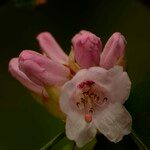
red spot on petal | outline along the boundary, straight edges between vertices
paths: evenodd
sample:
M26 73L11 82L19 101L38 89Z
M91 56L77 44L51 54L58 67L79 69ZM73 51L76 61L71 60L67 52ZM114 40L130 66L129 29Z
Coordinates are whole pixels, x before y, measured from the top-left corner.
M83 82L78 85L79 88L83 88L85 86L85 82Z
M81 82L77 87L81 89L85 87L86 86L90 86L94 84L95 82L88 80L89 81Z
M86 114L85 116L85 120L88 124L89 123L92 121L92 115L88 114Z
M96 82L91 81L87 81L85 82L87 86L88 84L90 86L94 84Z

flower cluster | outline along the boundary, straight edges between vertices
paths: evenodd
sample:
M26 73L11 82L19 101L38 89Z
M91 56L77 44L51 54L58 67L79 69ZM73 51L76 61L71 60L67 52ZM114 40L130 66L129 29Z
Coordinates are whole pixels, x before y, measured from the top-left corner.
M42 54L40 54L31 50L26 50L22 51L18 58L13 58L9 64L9 70L13 76L32 92L34 96L40 103L45 105L54 115L66 121L66 134L68 138L75 141L78 147L81 147L93 139L98 131L103 134L111 141L116 142L121 140L123 136L129 134L131 130L132 120L130 115L123 105L123 104L127 99L130 93L131 83L127 73L123 69L122 64L125 52L125 48L126 42L124 37L121 33L117 32L112 35L107 42L104 48L102 48L102 43L100 38L88 31L81 31L72 38L72 49L68 57L57 43L50 33L46 32L42 33L37 36L40 46L42 50Z

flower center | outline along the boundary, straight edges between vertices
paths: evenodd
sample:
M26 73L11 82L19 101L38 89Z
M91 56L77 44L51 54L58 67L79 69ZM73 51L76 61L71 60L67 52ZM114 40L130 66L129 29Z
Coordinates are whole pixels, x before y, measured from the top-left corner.
M77 85L77 90L76 97L77 95L76 102L77 109L81 111L84 115L85 121L89 123L90 122L92 121L93 116L97 110L98 110L107 102L108 98L107 98L105 93L103 89L98 85L94 82L89 80L82 82L81 83Z

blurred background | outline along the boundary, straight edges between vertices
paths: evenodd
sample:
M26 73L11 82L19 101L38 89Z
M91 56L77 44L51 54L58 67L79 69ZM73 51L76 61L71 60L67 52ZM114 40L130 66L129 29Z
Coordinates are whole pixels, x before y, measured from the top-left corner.
M0 150L38 150L58 133L64 129L63 123L49 114L47 110L35 102L35 101L27 90L8 73L8 62L13 57L17 57L23 49L31 49L39 52L39 47L36 39L36 35L43 31L48 31L52 33L67 54L69 53L71 45L71 38L82 29L88 30L99 36L104 44L109 37L113 32L120 31L126 38L127 42L127 70L132 82L132 87L131 96L125 105L133 117L133 129L147 147L150 148L150 68L150 5L149 1L127 0L78 0L67 1L63 0L47 0L47 3L40 5L40 3L34 3L29 0L25 1L21 0L9 0L5 1L1 0L0 3ZM115 145L109 142L103 137L97 137L104 141L94 147L104 150L114 149L116 150L137 149L130 137L131 136L126 136L123 141ZM54 148L57 149L61 149L60 146L63 142Z

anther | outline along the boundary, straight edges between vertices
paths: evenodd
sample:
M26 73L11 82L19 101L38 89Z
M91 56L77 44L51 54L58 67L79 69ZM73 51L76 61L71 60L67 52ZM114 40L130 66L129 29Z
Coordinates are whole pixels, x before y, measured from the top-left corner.
M81 98L81 102L85 104L86 102L87 101L83 98Z
M96 94L92 93L88 96L91 98L95 98L96 96Z
M87 91L85 92L81 93L85 96L89 95L89 91Z
M76 104L79 109L80 106L80 102L77 102Z
M100 99L98 95L96 98L96 100L99 104L100 103Z
M89 113L92 113L90 114L94 113L94 109L92 108L90 108Z
M106 96L105 98L104 96L103 103L106 102L107 102L108 98Z
M107 97L104 97L103 102L105 102L109 99Z

